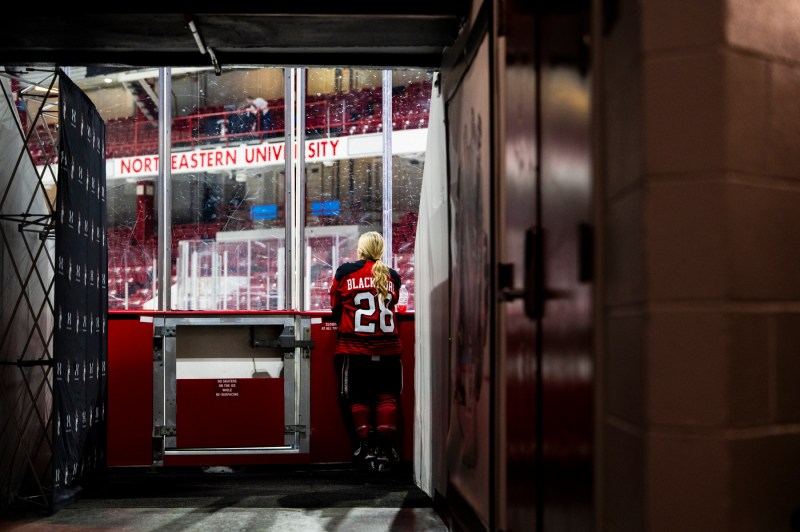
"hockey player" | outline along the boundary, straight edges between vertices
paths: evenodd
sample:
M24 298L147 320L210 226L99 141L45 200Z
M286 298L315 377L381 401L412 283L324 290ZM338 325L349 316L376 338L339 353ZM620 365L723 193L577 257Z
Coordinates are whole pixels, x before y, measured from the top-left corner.
M401 282L399 274L381 261L384 250L384 240L380 233L372 231L361 235L358 242L358 261L342 264L336 271L330 290L331 306L338 329L335 360L340 382L340 395L349 405L352 416L353 429L359 440L353 458L362 466L381 472L389 471L399 457L393 446L397 425L397 408L402 386L401 345L395 309Z

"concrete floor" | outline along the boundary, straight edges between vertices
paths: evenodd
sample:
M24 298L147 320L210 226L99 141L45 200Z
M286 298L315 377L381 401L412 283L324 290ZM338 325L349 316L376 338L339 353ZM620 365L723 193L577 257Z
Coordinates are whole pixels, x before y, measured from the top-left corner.
M270 466L264 467L161 470L111 469L105 483L84 490L76 501L52 515L45 515L20 504L0 511L0 531L39 531L71 532L86 531L263 531L446 531L447 527L431 507L431 499L413 484L410 468L401 468L384 475L359 471L348 467L294 467Z

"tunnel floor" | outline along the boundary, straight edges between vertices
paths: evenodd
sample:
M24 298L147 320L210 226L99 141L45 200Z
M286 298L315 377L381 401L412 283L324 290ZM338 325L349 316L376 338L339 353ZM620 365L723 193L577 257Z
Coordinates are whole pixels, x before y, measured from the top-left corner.
M104 481L84 489L73 503L48 516L24 504L16 504L0 511L0 530L19 531L174 531L227 530L250 531L274 530L321 531L443 531L448 529L433 509L431 499L413 483L410 464L402 464L390 472L381 474L342 466L312 466L300 467L268 466L162 469L110 469Z

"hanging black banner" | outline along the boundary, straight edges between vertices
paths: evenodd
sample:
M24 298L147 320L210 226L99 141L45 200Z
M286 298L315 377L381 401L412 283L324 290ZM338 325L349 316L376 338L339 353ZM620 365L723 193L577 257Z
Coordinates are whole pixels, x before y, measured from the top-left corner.
M92 101L60 70L59 75L59 163L56 208L55 239L56 272L54 306L55 319L54 342L53 483L52 507L54 511L71 502L80 490L83 483L105 469L106 459L107 361L107 271L105 126Z

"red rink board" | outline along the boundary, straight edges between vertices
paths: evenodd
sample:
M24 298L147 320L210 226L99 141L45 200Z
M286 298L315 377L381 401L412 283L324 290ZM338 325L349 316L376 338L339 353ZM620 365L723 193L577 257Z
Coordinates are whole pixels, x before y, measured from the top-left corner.
M138 315L112 316L108 323L108 420L107 427L108 449L107 458L109 466L128 466L149 465L152 461L153 394L153 321L142 321Z
M109 372L108 466L146 466L152 464L153 368L153 312L114 311L109 314ZM176 383L181 391L177 394L178 448L206 447L269 446L284 446L283 379L238 379L241 384L238 407L229 409L225 407L234 403L216 403L216 390L184 390L184 378ZM352 448L339 406L337 390L338 379L332 363L337 331L328 313L312 313L315 322L312 327L311 373L310 454L164 456L164 465L217 465L287 463L323 463L350 462ZM399 316L403 346L403 364L404 386L398 422L400 438L396 445L402 458L410 462L413 458L414 372L414 330L413 313ZM257 381L269 390L251 391L245 380ZM237 312L230 315L279 315L288 313L275 311L267 313ZM208 379L210 388L217 385L216 379ZM211 401L211 405L202 404L200 400ZM197 311L192 316L205 314ZM182 313L169 313L178 317Z
M338 390L338 376L335 370L334 362L337 328L331 317L327 315L320 318L321 323L312 324L312 338L314 342L311 359L311 432L310 447L312 463L325 463L348 462L352 460L353 443L350 438L346 425L346 415L342 413ZM402 343L403 389L398 410L398 440L394 443L402 460L413 461L413 444L415 345L413 314L398 315Z

